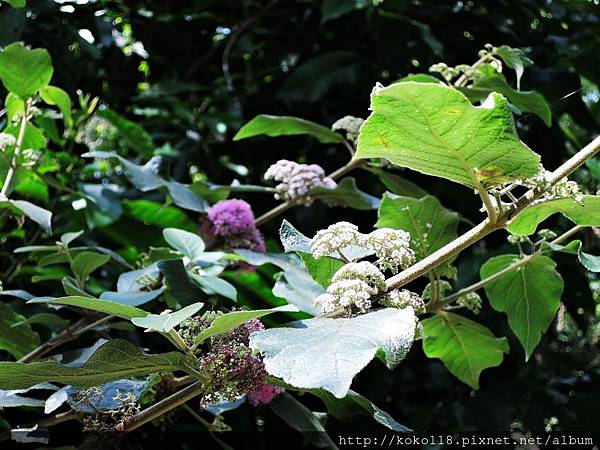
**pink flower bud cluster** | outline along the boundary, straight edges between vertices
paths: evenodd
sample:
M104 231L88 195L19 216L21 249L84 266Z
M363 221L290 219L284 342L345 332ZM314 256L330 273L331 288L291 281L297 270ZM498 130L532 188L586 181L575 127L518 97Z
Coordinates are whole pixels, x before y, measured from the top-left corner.
M276 187L277 192L275 198L281 200L292 200L298 203L308 205L315 199L310 197L310 191L318 187L329 189L333 189L338 185L330 178L325 176L325 172L319 165L313 164L301 164L287 160L280 160L269 167L264 176L266 180L274 180L280 182Z
M249 204L243 200L234 199L219 201L209 210L208 215L209 224L206 231L210 234L217 237L222 238L226 246L230 248L239 248L248 249L263 253L265 252L265 245L263 236L256 227L254 215Z

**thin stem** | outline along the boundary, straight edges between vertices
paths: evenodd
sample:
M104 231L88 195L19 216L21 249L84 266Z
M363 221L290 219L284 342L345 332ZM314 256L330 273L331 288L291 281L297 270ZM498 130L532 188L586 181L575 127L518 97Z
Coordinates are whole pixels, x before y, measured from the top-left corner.
M198 381L160 401L142 411L125 423L120 431L128 432L132 431L162 415L185 403L191 399L203 393L202 381Z
M489 195L483 186L479 185L477 190L484 205L491 223L495 223L497 219L497 215L496 208L491 199Z
M528 264L531 260L540 255L544 252L540 249L535 252L520 259L516 262L498 272L495 273L485 278L480 281L462 289L442 299L443 304L448 304L456 300L460 297L466 294L480 289L486 285L494 281L524 265ZM578 225L573 227L550 242L553 244L557 244L564 241L584 228L584 227Z
M19 131L12 160L5 179L4 183L0 192L0 198L7 196L9 191L9 188L17 168L18 158L20 154L24 139L27 125L29 118L30 107L30 103L28 100L25 105L25 109L22 117Z
M76 331L88 322L88 318L83 318L73 324L23 357L16 362L24 363L28 363L40 358L54 349L59 346L74 339L76 336Z
M486 62L494 57L495 53L489 52L481 57L471 66L470 70L471 74L464 73L458 78L454 84L456 88L464 87L476 69Z
M197 421L209 431L213 431L216 429L215 428L212 423L211 423L206 420L199 414L186 404L183 404L182 407Z

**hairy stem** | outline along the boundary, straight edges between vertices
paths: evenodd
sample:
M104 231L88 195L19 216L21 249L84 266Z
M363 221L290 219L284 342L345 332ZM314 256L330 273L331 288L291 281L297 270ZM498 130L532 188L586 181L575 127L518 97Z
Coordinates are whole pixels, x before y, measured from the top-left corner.
M11 164L7 172L6 177L4 183L0 192L0 198L7 196L9 191L9 188L17 168L18 158L20 154L24 139L27 125L29 119L30 107L30 103L28 100L25 104L25 107L23 115L21 119L20 127Z
M483 279L478 282L464 288L463 288L441 300L446 305L453 302L463 295L480 289L486 285L500 278L504 275L513 271L522 266L527 264L536 257L544 253L544 252L541 248L535 252L520 259L516 262L498 272L495 273ZM584 228L584 227L578 225L573 227L566 232L559 236L550 243L554 244L559 244Z
M402 272L386 280L386 291L399 288L442 264L450 258L484 237L493 231L504 227L519 213L529 206L545 192L536 188L527 192L505 211L493 222L488 218L451 242ZM549 177L549 182L551 186L568 176L596 154L600 149L600 136L598 136L576 154L556 169Z
M142 411L125 423L120 431L129 432L138 428L146 423L155 419L185 403L191 399L203 393L202 381L198 381L158 402Z

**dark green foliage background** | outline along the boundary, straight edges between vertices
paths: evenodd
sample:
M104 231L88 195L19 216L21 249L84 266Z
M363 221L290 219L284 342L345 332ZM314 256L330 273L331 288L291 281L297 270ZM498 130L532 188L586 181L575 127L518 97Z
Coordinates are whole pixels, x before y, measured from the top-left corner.
M0 46L16 41L49 49L55 68L53 83L73 94L77 88L100 98L105 104L144 126L158 146L168 143L176 150L163 170L176 180L189 183L189 166L196 165L212 182L226 184L235 179L258 185L267 166L281 158L317 163L332 171L346 162L348 153L340 146L329 146L301 137L231 141L238 128L257 114L296 115L328 126L344 115L367 117L370 91L376 82L389 83L410 73L425 72L431 64L442 61L452 65L474 62L484 43L529 48L535 66L526 70L521 89L541 92L551 104L554 120L549 130L536 115L518 116L518 129L523 141L541 155L544 165L552 170L578 147L566 130L583 144L599 132L600 38L600 8L590 1L461 1L387 0L374 9L369 2L333 0L324 1L330 7L349 5L347 14L323 22L322 2L309 0L264 1L202 0L180 1L99 1L82 4L30 0L27 9L0 8ZM438 360L427 360L418 345L393 373L382 369L381 363L373 363L356 381L357 390L414 430L507 430L517 421L525 429L542 430L545 417L558 416L560 429L598 430L600 411L600 365L597 342L586 338L595 324L595 303L584 271L569 255L556 256L566 285L563 299L576 324L570 333L557 334L552 327L527 365L513 336L510 353L500 367L483 371L480 391L475 392L452 376ZM307 235L336 221L349 220L368 230L376 220L375 213L314 205L309 208L296 208L284 216ZM407 171L403 174L469 220L480 220L479 199L464 187ZM97 242L113 249L133 251L161 241L158 227L154 236L136 233L135 223L128 217L92 233ZM499 232L463 254L459 261L460 286L477 281L480 265L491 256L510 250ZM114 38L126 27L143 46L149 56L126 55ZM486 306L481 319L497 336L512 336L506 323ZM385 191L372 174L356 173L359 187L375 196ZM269 196L246 195L258 215L277 204ZM591 171L580 171L577 180L594 192L600 182ZM281 216L262 228L274 247ZM50 296L44 285L28 286L27 277L19 277L13 282ZM334 428L356 430L366 422L360 418L356 422L335 423ZM90 29L96 41L91 45L78 36L78 29ZM241 415L231 421L254 430L255 424ZM247 176L228 168L228 162L248 168ZM269 413L267 428L284 427ZM184 416L176 426L183 432L190 424ZM67 149L77 155L87 150L76 145ZM130 149L127 158L147 160ZM60 12L60 6L73 5L73 13ZM183 434L178 439L193 441L193 435ZM57 222L67 219L54 209ZM4 271L10 262L6 257L0 263ZM62 425L66 432L77 425ZM362 9L354 8L354 4L368 4Z

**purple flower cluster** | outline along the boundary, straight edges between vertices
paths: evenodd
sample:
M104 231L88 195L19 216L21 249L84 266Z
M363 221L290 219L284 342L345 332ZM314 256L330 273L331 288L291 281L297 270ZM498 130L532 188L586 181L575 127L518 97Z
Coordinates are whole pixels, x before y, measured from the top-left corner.
M205 393L202 402L208 404L223 401L233 401L241 395L247 394L251 405L267 404L284 389L266 384L267 374L261 356L255 354L249 346L250 335L254 332L264 330L264 326L259 319L252 319L225 333L211 337L208 341L208 351L203 353L198 360L198 371L205 375L203 386ZM208 312L200 316L193 317L181 323L179 332L186 343L192 345L197 335L209 327L214 320L224 313L218 312Z
M242 248L264 253L266 250L263 236L256 227L254 215L249 204L242 200L232 199L220 201L213 206L208 212L209 228L208 230L210 234L222 238L226 246L232 248Z

